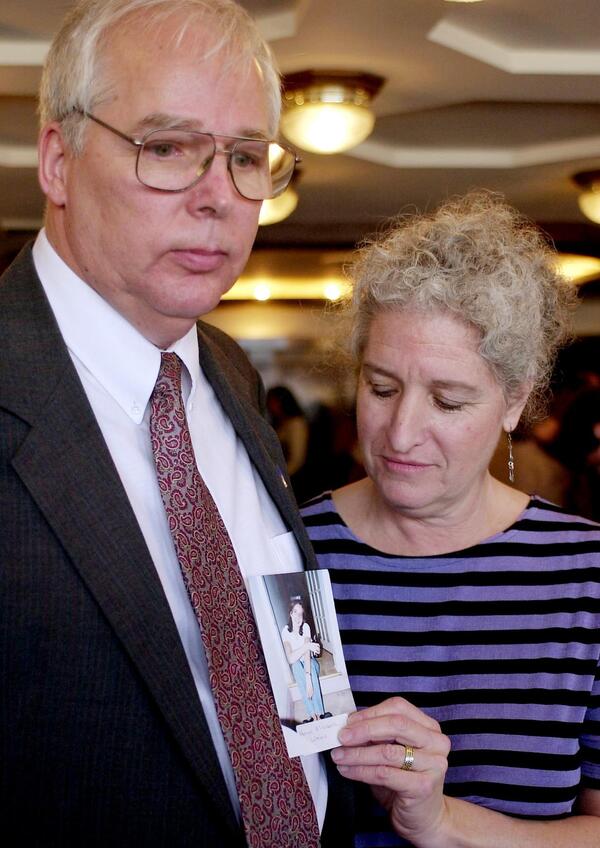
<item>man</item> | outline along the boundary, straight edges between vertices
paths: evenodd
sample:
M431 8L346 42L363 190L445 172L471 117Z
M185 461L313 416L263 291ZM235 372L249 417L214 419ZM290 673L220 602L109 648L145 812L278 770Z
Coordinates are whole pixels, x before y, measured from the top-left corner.
M264 392L254 371L233 342L195 319L214 308L244 267L256 232L260 201L284 187L294 168L292 152L266 143L276 132L280 96L270 55L247 14L231 0L82 0L66 21L49 54L41 86L40 183L47 197L46 228L6 273L0 286L0 521L2 684L1 810L2 826L24 845L65 846L316 846L326 812L340 846L349 815L334 812L341 795L328 786L320 759L283 760L281 738L240 575L315 566L291 496L276 438L263 420ZM245 702L263 693L256 707Z

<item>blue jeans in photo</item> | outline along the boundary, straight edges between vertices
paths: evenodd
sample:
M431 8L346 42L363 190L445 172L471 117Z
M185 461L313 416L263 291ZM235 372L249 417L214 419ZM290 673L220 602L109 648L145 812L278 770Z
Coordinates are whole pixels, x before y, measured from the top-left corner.
M310 665L311 667L311 676L313 687L313 696L309 699L307 693L306 678L305 667L301 660L294 662L291 666L294 677L299 687L300 691L307 714L309 718L315 715L319 716L325 713L319 680L319 664L315 658L311 657Z

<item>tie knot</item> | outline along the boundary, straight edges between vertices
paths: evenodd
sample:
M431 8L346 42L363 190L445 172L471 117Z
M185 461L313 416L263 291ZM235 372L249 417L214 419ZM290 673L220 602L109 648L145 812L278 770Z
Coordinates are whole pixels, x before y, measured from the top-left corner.
M164 402L170 399L172 405L174 399L180 397L181 391L181 383L182 363L178 355L172 352L163 352L161 355L161 363L153 394L153 399Z
M170 381L175 385L180 385L181 381L182 363L177 354L173 352L163 352L161 355L161 363L157 382L163 378Z

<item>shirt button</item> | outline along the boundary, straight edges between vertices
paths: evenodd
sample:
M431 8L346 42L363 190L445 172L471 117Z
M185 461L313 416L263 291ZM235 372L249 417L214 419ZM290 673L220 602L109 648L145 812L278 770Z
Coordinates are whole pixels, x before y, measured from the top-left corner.
M141 410L141 409L140 405L136 402L132 402L134 403L131 406L131 413L136 416L140 414Z

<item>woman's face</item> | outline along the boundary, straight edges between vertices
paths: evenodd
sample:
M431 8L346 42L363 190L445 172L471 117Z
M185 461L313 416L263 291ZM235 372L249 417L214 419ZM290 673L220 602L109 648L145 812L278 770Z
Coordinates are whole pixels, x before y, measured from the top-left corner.
M476 329L443 312L425 316L413 310L379 313L372 321L360 371L357 400L357 426L365 467L376 488L378 496L388 508L422 518L449 515L455 506L468 499L484 479L502 427L511 431L516 425L526 398L507 406L501 387L478 352L479 336Z
M292 607L290 614L293 626L299 626L303 621L304 615L304 611L302 606L299 602Z

